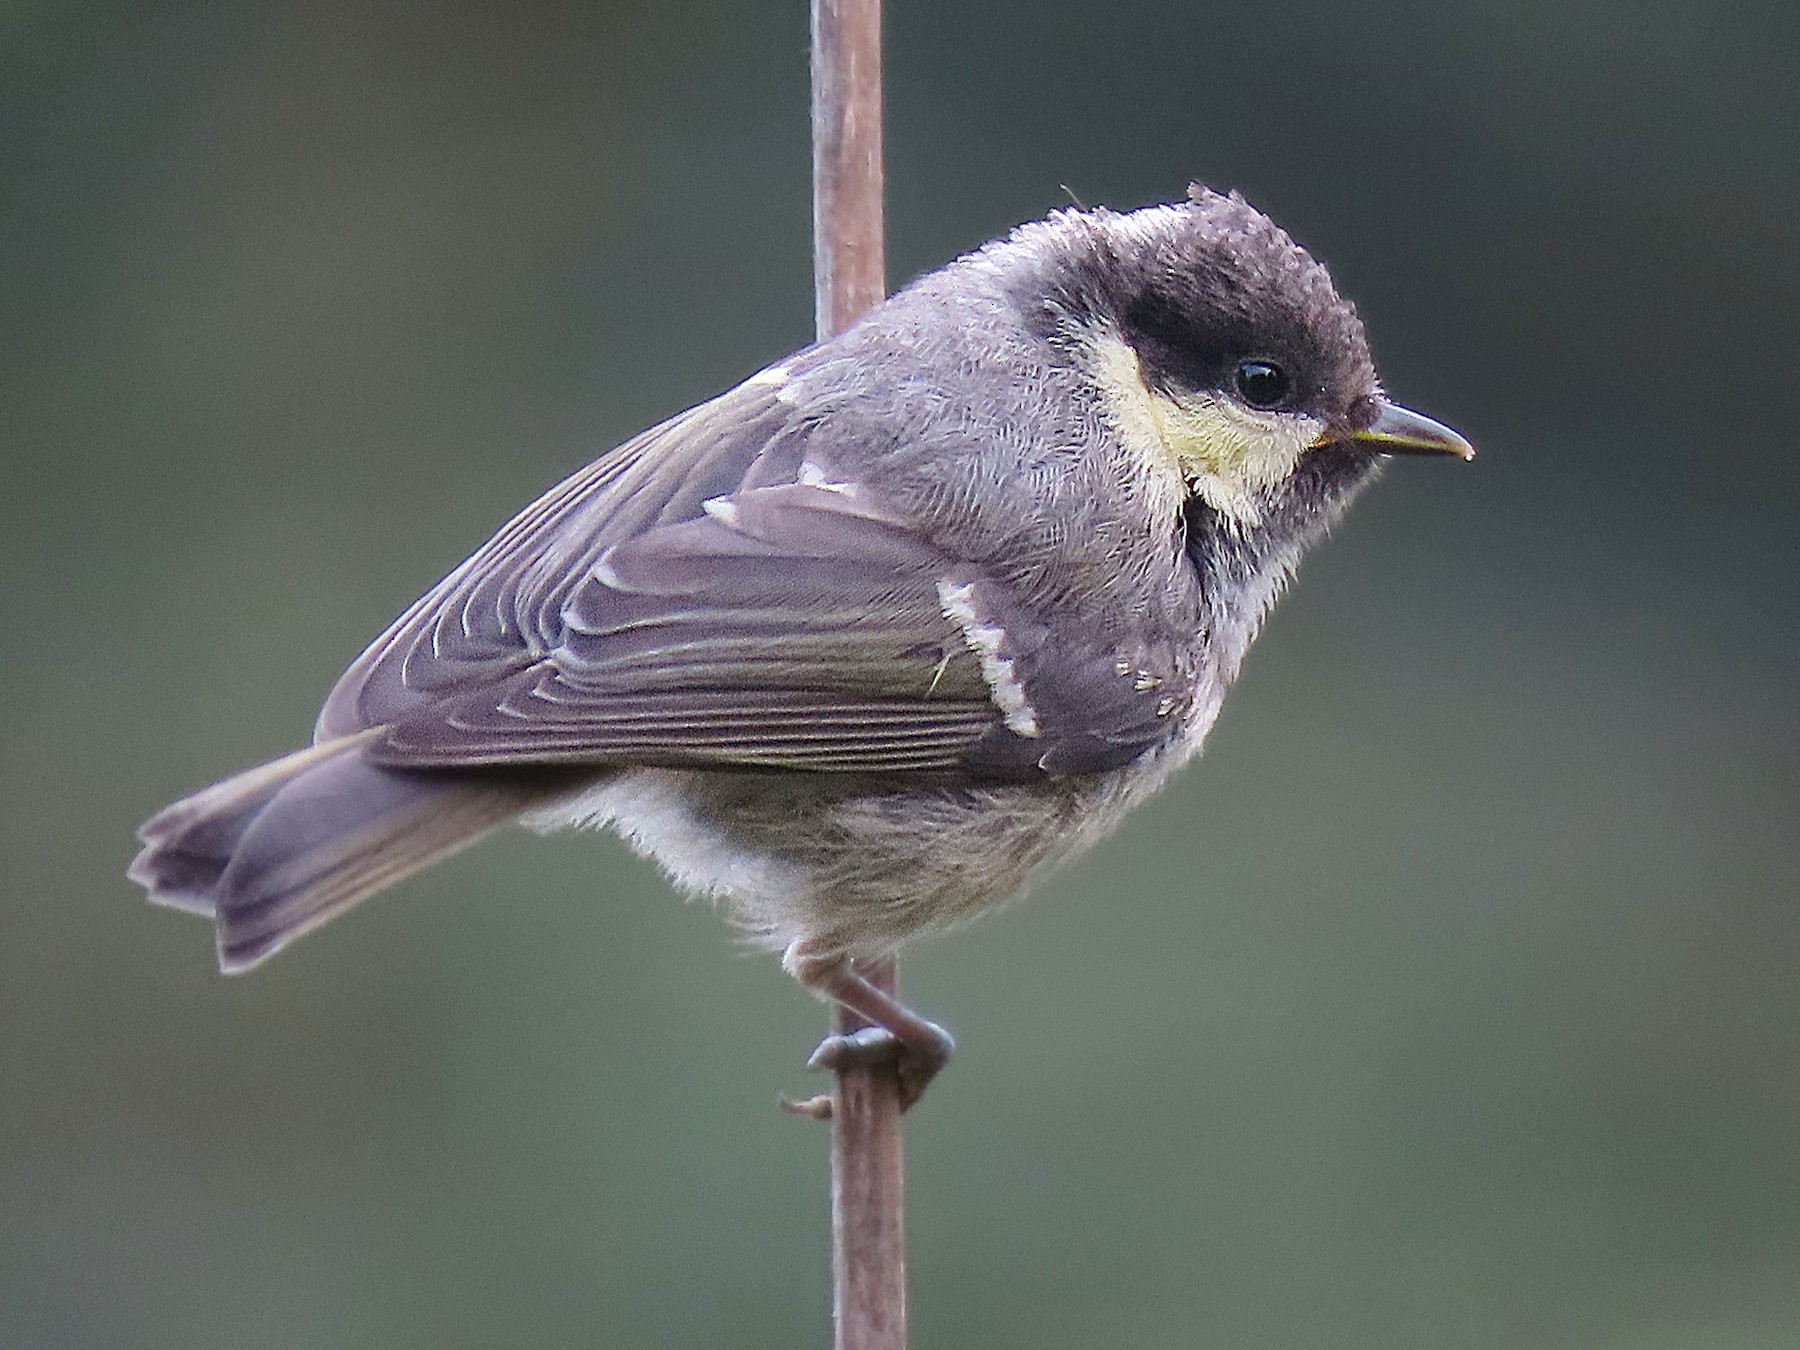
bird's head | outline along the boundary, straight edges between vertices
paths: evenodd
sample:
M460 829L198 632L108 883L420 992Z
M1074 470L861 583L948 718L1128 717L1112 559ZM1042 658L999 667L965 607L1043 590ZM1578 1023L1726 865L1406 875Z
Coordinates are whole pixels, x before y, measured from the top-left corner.
M1111 418L1148 473L1162 475L1230 521L1254 527L1302 474L1309 457L1330 449L1347 474L1360 480L1381 456L1403 454L1473 456L1473 446L1449 428L1388 400L1378 381L1363 326L1353 306L1338 294L1325 267L1243 198L1195 186L1182 203L1126 213L1066 212L1048 222L1045 241L1056 260L1044 314L1074 340L1103 392Z

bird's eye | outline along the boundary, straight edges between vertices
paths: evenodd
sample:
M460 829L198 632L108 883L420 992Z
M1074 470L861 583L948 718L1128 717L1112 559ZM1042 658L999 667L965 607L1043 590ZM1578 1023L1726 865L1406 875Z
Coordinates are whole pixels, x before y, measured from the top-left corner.
M1273 409L1286 401L1290 391L1290 383L1286 373L1279 367L1262 360L1245 360L1239 364L1235 373L1235 390L1247 405L1259 409Z

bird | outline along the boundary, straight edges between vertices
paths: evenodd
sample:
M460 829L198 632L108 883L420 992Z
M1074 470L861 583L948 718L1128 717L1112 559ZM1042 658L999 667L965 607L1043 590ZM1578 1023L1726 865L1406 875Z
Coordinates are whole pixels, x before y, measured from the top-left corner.
M951 1056L952 1037L866 977L869 963L990 909L1094 845L1198 754L1256 634L1301 558L1396 454L1473 458L1469 440L1385 395L1360 318L1321 263L1241 195L1193 185L1182 199L1133 210L1062 208L911 282L839 335L805 348L603 454L526 508L405 612L350 665L324 700L310 746L181 799L146 821L129 875L157 903L212 919L221 969L241 973L364 899L515 821L537 830L609 826L684 892L715 900L739 931L817 996L860 1013L868 1029L826 1039L811 1064L889 1063L909 1107Z

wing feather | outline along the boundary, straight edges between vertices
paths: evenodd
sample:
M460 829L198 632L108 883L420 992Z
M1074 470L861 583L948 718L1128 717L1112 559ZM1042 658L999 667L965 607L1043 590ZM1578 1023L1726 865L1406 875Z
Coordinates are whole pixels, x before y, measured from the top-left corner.
M413 767L579 762L1001 776L1094 771L1125 762L1167 735L1175 685L1192 682L1173 649L1125 651L1080 624L1030 612L981 569L947 553L917 524L892 511L870 484L831 469L846 459L831 417L784 401L779 381L761 377L641 435L542 496L400 618L342 677L319 716L319 740L377 728L368 752L375 762Z

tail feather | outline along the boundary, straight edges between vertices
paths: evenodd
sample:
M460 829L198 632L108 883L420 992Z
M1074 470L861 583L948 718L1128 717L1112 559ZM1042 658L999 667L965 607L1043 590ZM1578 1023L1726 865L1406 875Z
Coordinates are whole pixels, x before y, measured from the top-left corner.
M346 752L352 742L345 740L314 746L247 771L173 803L144 823L137 833L144 846L127 869L128 879L144 887L151 902L206 917L215 917L215 888L243 833L281 789L322 760Z
M214 918L221 969L243 971L372 894L474 843L495 828L571 787L568 774L455 773L390 769L369 763L361 735L326 743L247 772L174 804L147 822L139 832L145 845L128 871L154 902Z

